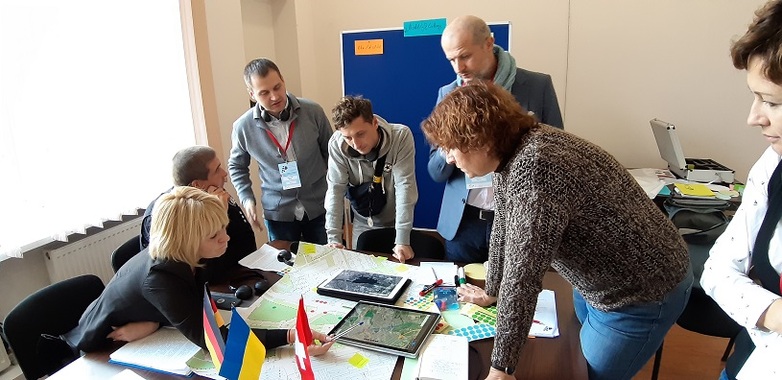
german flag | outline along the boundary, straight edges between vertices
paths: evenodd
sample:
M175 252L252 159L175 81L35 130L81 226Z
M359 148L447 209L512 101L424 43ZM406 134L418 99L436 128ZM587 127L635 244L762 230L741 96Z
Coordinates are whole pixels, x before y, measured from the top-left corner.
M220 330L225 324L217 309L216 305L211 298L208 288L204 284L203 316L204 336L206 345L216 369L219 371L224 360L225 344Z

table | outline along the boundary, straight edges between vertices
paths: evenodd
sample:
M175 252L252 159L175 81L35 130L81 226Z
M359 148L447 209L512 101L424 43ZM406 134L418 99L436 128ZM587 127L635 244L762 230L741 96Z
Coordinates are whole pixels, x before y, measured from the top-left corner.
M552 339L546 338L528 339L522 350L515 374L518 379L587 379L587 371L586 362L581 352L579 336L580 325L574 313L572 298L572 286L557 273L549 270L544 277L543 288L555 290L560 336ZM55 380L84 379L107 379L128 368L123 366L108 363L109 354L118 348L119 344L108 351L88 353L48 378ZM471 342L470 367L471 378L484 379L490 368L490 358L494 340L486 339L484 340ZM137 369L131 369L146 379L178 379L179 377ZM403 360L400 356L391 379L400 379ZM273 242L272 245L281 248L289 246L287 242ZM273 273L265 277L271 281L275 281L280 278ZM419 260L412 260L407 263L418 265ZM391 255L375 254L389 257ZM202 378L195 375L196 380Z

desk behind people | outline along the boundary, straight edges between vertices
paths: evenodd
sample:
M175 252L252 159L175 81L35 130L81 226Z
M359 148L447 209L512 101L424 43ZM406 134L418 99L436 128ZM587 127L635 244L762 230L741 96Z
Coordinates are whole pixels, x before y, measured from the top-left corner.
M554 290L556 295L557 311L560 333L559 337L550 339L546 338L530 339L526 342L521 352L519 362L515 372L516 379L587 379L586 362L581 352L579 337L580 325L573 311L572 286L555 272L547 272L544 278L543 288ZM109 378L128 368L108 363L109 354L121 345L118 344L108 351L89 353L64 368L49 378L55 380L78 379L104 379ZM490 360L493 344L493 338L471 342L470 367L471 379L484 379L491 365ZM133 368L132 371L147 379L174 379L178 377ZM400 356L391 379L400 379L404 360ZM267 279L274 284L280 277L275 273L263 272ZM291 243L279 241L270 243L277 248L288 248ZM406 262L413 265L418 265L420 260L414 259ZM385 256L392 260L391 255L383 254L374 254L380 256ZM196 380L203 378L195 376ZM482 283L475 283L482 287Z

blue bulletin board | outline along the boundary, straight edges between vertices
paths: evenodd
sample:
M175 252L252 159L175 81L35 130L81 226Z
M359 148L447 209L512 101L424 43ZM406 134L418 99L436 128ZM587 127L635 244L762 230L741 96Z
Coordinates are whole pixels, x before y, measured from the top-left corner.
M393 29L342 32L343 95L361 95L372 101L374 112L390 122L407 125L412 131L415 139L416 157L416 176L420 196L415 211L414 227L422 228L436 228L441 203L444 184L433 182L427 171L429 147L420 129L420 123L430 114L436 103L438 89L454 80L455 74L440 47L440 35L433 35L405 37L404 28ZM490 24L497 44L508 50L510 34L510 23ZM366 55L367 49L356 54L356 40L362 46L372 45L370 55ZM378 53L378 40L382 40L382 53Z

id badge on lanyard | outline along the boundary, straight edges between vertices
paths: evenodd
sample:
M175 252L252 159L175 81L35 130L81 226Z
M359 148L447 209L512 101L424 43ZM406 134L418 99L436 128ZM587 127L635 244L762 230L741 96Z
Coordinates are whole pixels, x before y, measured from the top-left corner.
M283 191L284 190L292 189L301 187L301 181L299 175L298 167L296 161L287 162L278 164L278 169L281 175Z
M488 188L492 187L493 173L485 174L487 175L472 178L466 177L466 188L471 189Z
M300 188L302 184L300 179L298 167L296 161L288 161L287 152L290 146L295 127L295 121L292 121L289 129L288 138L284 149L279 142L269 130L265 130L270 138L278 148L282 157L286 162L278 164L278 169L281 176L281 179L283 190L298 188Z

